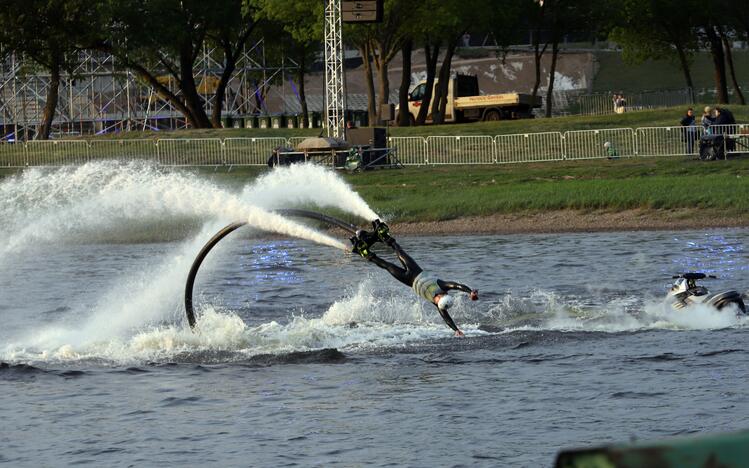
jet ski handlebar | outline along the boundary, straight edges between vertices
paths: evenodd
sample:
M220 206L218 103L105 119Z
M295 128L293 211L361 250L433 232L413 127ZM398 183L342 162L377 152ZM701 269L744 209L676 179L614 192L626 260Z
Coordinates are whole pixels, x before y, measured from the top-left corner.
M697 272L688 272L672 276L672 279L684 278L688 280L697 280L707 278L713 279L717 279L717 276L713 275L707 275L703 273Z

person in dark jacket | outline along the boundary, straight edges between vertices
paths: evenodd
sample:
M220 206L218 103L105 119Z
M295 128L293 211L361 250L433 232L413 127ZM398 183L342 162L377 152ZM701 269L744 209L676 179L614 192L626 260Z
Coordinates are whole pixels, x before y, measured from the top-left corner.
M693 154L694 144L697 138L697 126L693 108L689 107L686 114L681 120L680 123L684 130L683 138L686 143L686 150L687 154Z
M735 141L727 136L735 132L732 126L737 124L733 115L727 108L716 107L714 111L715 115L713 124L714 126L714 133L723 134L725 139L725 147L727 151L733 151L735 148Z

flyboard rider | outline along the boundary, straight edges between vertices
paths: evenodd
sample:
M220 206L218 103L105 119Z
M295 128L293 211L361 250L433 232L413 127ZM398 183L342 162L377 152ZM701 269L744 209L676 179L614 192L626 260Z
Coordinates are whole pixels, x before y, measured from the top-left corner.
M445 323L455 332L455 336L464 336L463 332L458 328L448 313L454 302L453 298L447 294L449 290L458 290L468 293L473 301L478 300L478 291L460 283L449 281L444 281L425 271L407 254L403 250L389 234L388 225L376 219L373 223L374 232L360 230L350 239L353 245L352 251L360 255L367 260L388 271L393 277L414 290L416 294L436 306ZM392 248L403 266L401 267L382 259L370 250L371 246L378 241L382 242Z

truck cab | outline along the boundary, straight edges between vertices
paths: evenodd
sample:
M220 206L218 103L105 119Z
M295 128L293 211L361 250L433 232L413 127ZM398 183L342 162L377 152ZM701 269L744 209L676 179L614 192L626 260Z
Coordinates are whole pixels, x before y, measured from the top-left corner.
M445 123L454 122L491 121L532 117L532 109L540 106L540 99L532 100L532 96L524 94L512 93L489 95L481 95L477 77L472 75L463 75L459 74L450 79L447 92L448 96L445 111ZM426 90L426 82L422 80L409 94L409 118L413 125L422 105L427 105L423 100ZM426 123L432 123L433 117L431 112L427 115ZM435 79L432 96L434 96L437 84Z

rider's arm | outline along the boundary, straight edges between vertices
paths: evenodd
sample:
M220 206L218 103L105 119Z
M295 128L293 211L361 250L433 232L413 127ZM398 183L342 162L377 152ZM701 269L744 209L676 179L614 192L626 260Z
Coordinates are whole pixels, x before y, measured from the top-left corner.
M438 284L443 291L454 290L459 290L468 293L472 301L478 300L478 290L473 290L469 287L463 284L455 282L438 280Z
M453 320L450 316L447 311L444 311L437 307L438 310L443 319L448 326L453 330L457 332L459 331L459 329L456 325Z
M455 282L438 280L438 284L443 291L454 290L459 290L470 294L473 290L471 288L463 284Z

